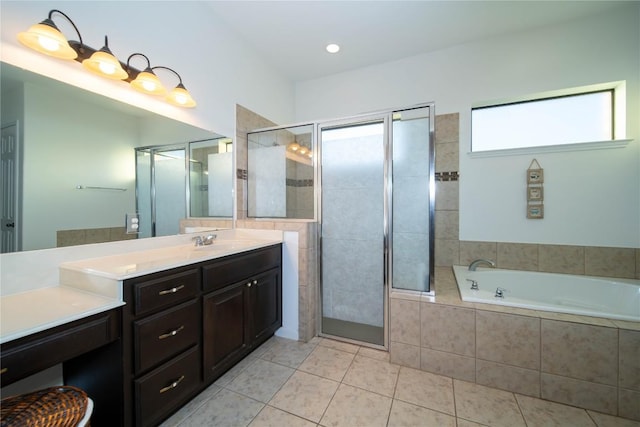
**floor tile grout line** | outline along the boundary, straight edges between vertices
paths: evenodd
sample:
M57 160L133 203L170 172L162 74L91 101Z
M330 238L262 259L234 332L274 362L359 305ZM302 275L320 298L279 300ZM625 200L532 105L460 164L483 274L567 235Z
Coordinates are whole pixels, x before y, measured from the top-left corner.
M523 410L517 398L517 394L513 392L510 392L515 402L519 412L521 416L525 426L526 427L528 426L528 423Z

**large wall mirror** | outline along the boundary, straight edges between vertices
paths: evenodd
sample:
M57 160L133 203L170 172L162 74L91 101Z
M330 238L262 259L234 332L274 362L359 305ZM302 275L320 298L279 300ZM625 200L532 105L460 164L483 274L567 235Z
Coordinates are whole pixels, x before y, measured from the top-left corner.
M5 63L0 63L2 146L2 242L12 233L18 237L14 250L30 250L132 238L137 235L125 233L125 214L136 213L136 148L194 142L191 153L194 157L205 156L210 160L206 173L227 177L226 182L231 183L233 171L230 161L231 146L224 146L225 155L211 158L211 148L200 147L196 141L216 141L215 153L224 151L217 144L231 142L220 135L144 110L20 69ZM199 210L190 216L225 216L210 205L210 197L206 203L198 199ZM228 188L216 190L230 195L233 191L230 183ZM185 175L206 176L202 173L190 172L187 165ZM195 188L208 188L207 183L199 182ZM15 218L8 218L6 212L17 211Z

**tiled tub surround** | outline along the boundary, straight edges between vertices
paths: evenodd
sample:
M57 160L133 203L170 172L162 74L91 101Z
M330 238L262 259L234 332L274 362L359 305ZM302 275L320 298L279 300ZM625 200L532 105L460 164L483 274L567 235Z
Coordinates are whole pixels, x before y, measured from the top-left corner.
M461 301L453 274L450 267L437 267L436 272L436 298L396 291L392 292L390 303L390 354L392 362L418 369L513 392L632 419L640 420L640 322L620 321L483 304L466 303Z

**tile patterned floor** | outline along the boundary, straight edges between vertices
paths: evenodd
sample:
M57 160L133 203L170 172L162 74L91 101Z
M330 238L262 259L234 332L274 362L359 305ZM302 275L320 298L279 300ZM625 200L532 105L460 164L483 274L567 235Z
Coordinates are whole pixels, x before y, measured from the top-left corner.
M640 427L640 422L633 421L533 398L388 363L388 353L337 341L320 338L304 343L274 337L247 357L165 422L160 427L214 426L219 427L335 427L377 427L421 426L472 427L483 426Z

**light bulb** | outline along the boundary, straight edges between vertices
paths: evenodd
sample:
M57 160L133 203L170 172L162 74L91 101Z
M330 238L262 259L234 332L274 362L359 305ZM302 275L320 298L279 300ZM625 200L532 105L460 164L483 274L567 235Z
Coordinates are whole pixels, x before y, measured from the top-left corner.
M179 104L186 104L187 100L187 98L185 95L181 94L176 94L175 99Z
M106 74L111 75L115 73L116 68L114 64L103 62L99 62L99 67L102 72Z
M148 81L144 81L142 85L144 88L146 90L150 92L154 91L156 88L156 87L155 83Z
M300 150L300 154L303 155L307 153L307 149L303 147Z
M38 39L40 46L48 51L53 52L58 51L60 48L60 44L55 40L51 38L44 36L39 36Z

